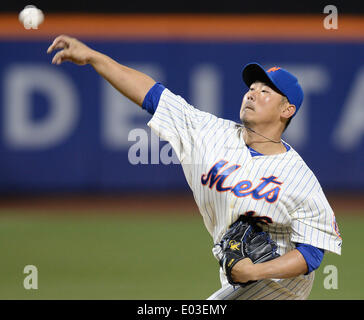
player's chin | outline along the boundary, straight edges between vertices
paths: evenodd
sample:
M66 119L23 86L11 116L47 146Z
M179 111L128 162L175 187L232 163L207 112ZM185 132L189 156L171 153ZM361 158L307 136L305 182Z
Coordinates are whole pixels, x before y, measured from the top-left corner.
M242 124L246 125L252 121L253 120L253 116L247 112L245 111L247 110L243 110L240 115L240 120Z

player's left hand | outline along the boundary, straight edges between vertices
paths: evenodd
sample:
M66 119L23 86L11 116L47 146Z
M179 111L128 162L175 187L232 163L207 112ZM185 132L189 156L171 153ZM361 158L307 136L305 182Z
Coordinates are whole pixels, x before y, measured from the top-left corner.
M221 248L218 254L219 258L219 263L228 280L231 285L235 285L246 286L258 280L253 280L254 263L260 263L274 259L278 257L277 246L275 242L271 240L269 234L265 232L252 221L245 216L240 216L238 220L233 223L226 232L221 241L220 244L214 244ZM241 265L236 268L234 267L239 263Z
M255 266L250 258L244 258L236 263L232 269L231 272L231 277L234 282L239 283L246 283L250 281L255 281L256 279L255 280L254 268Z

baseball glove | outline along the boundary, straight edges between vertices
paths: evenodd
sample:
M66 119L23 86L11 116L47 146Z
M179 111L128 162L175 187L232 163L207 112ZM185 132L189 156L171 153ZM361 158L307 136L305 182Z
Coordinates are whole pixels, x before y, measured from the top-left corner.
M231 271L237 262L247 257L251 259L254 264L268 261L276 258L280 256L276 251L277 247L276 243L272 240L267 232L265 232L255 223L253 218L244 216L240 216L238 220L233 223L226 232L220 243L215 245L220 246L221 250L218 254L219 263L227 277L228 282L233 285L239 285L243 287L257 281L249 281L245 283L234 282L231 275Z

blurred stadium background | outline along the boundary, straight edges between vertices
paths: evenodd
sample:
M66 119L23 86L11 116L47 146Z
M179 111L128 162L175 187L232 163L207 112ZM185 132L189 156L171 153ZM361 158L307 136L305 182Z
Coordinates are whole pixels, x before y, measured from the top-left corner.
M71 35L120 62L144 71L203 110L236 121L242 97L246 89L240 77L244 63L256 61L267 67L278 65L286 67L298 76L305 90L304 105L285 134L285 139L296 148L317 176L335 212L343 241L343 256L327 255L318 271L310 299L364 299L364 259L361 234L364 224L364 4L353 1L322 3L317 1L296 3L285 1L238 2L227 6L199 3L127 2L90 2L85 9L81 1L70 4L39 1L32 3L44 12L45 20L38 30L25 30L18 20L18 14L29 2L10 2L2 5L0 16L0 222L0 299L204 299L219 288L218 265L211 253L212 241L205 228L183 174L169 145L152 135L146 124L150 117L119 94L89 66L81 67L66 63L60 66L51 65L51 57L46 50L55 37L61 34ZM25 265L35 265L38 269L38 290L26 290L23 285ZM338 29L324 29L324 8L328 3L338 8ZM324 289L325 268L332 264L338 269L338 289ZM147 131L147 142L137 135Z

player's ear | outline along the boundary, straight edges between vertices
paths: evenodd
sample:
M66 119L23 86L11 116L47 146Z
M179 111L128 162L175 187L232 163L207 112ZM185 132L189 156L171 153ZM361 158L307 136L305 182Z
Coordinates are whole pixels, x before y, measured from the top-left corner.
M289 119L288 118L292 117L296 110L296 106L288 103L287 104L286 103L282 109L281 113L281 117L285 118Z

